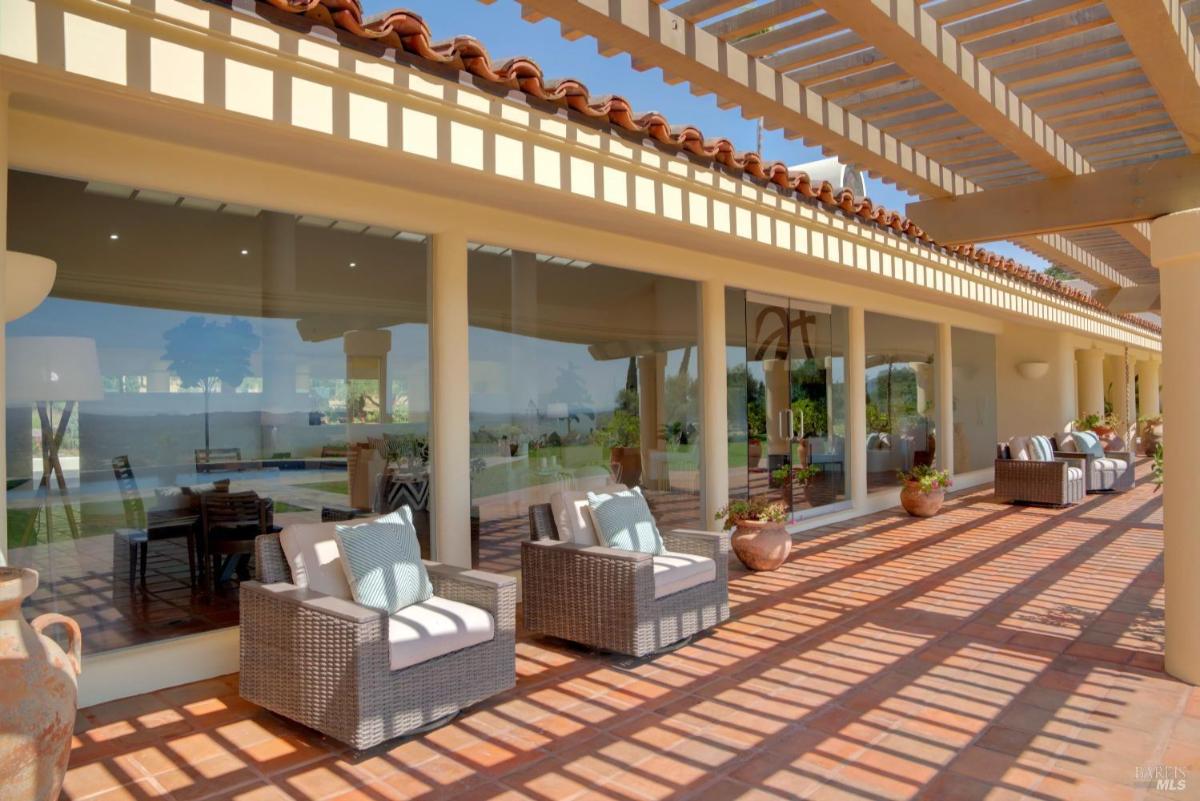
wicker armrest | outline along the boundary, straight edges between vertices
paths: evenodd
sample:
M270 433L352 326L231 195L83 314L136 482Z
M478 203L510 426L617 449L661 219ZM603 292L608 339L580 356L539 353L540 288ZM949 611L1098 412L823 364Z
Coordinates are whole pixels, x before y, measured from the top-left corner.
M1066 460L1068 463L1077 461L1080 462L1087 462L1087 454L1074 452L1057 451L1053 453L1056 460Z
M515 627L515 607L517 587L516 579L512 577L433 562L424 562L436 596L478 607L487 610L499 625L503 622L511 623ZM513 617L511 621L500 621L502 617Z
M241 583L241 593L256 595L282 605L293 607L333 618L353 624L368 624L387 617L382 611L362 606L351 601L323 594L285 582L266 584L256 581L250 581Z
M1128 451L1111 451L1105 453L1105 458L1112 458L1122 460L1130 464L1134 463L1136 459L1136 455L1132 452Z
M649 602L653 600L653 562L650 554L596 546L585 546L567 542L549 541L534 542L524 541L522 545L522 590L528 605L531 593L536 595L546 591L548 598L571 598L586 605L587 598L599 604Z
M726 532L713 532L697 530L677 529L663 532L662 536L665 548L669 551L707 557L717 561L723 558L729 551L730 534Z
M1067 471L1068 464L1065 460L1045 461L1004 459L999 459L994 461L997 478L1002 474L1022 476L1043 473L1056 474L1065 478Z
M626 563L650 562L652 558L650 554L600 546L587 546L565 541L543 541L533 543L525 541L521 544L542 548L551 548L564 558L579 558L591 560L605 560Z

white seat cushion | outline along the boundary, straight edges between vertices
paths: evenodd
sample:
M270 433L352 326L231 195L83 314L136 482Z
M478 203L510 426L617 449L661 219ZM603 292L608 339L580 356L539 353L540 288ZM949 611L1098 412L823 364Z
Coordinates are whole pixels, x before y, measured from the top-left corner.
M340 552L336 537L336 522L306 524L291 524L284 527L279 536L280 544L292 574L292 583L299 587L306 587L313 591L348 600L353 597L341 561Z
M664 551L663 553L652 557L654 576L655 598L658 599L716 579L716 563L710 558L696 555Z
M389 617L388 632L390 670L400 670L440 656L491 640L495 632L494 620L486 610L463 603L435 596L427 600L404 608Z
M1081 480L1084 475L1083 469L1076 467L1068 467L1068 479L1071 481Z
M587 490L569 490L553 494L550 501L552 512L561 539L582 546L595 546L600 544L589 505ZM593 491L607 493L625 491L627 487L622 484L610 484Z
M1129 465L1123 460L1111 458L1099 458L1090 460L1089 467L1091 474L1091 489L1110 489L1114 487L1117 481L1124 473Z

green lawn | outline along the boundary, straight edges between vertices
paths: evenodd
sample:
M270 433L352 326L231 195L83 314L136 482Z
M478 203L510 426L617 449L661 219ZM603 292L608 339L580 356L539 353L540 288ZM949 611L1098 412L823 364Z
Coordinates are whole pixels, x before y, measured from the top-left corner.
M119 500L91 501L72 504L81 537L111 535L114 529L127 526L123 503ZM36 526L32 532L27 531L34 509L9 507L7 512L8 548L14 548L47 542L46 521L44 509L40 509ZM52 537L55 541L71 539L71 532L63 505L56 497L51 505Z
M310 489L345 496L349 496L349 491L348 480L338 480L297 484L293 486L299 488Z

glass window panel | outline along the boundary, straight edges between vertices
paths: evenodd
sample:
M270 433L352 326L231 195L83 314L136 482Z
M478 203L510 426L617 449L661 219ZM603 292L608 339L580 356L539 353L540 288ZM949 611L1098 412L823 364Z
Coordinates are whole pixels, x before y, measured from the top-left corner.
M598 489L614 482L642 487L660 527L700 526L698 370L697 338L698 300L695 283L580 261L484 245L471 245L468 262L469 284L473 563L486 570L509 571L520 568L519 542L528 536L528 508L546 502L557 491Z
M868 312L865 317L866 351L866 450L868 489L872 491L896 486L897 471L910 469L916 464L934 464L936 446L935 371L936 326L931 323Z
M248 557L255 531L203 532L199 519L200 495L214 490L251 491L270 504L273 525L321 521L323 508L369 507L386 459L370 456L391 442L390 480L409 486L423 542L429 542L427 447L429 410L425 239L362 225L14 171L9 173L9 248L53 258L59 267L52 295L33 312L6 325L7 372L8 560L41 571L41 582L28 614L56 611L73 615L84 628L84 649L90 653L237 623L237 580L251 573ZM133 561L128 531L146 531L146 573Z
M726 340L728 439L729 498L747 498L749 493L748 468L752 460L756 465L761 455L761 440L749 441L748 396L748 382L746 344L746 291L726 288Z
M996 381L996 343L993 335L954 327L952 331L952 345L954 412L954 472L959 473L993 467L997 433Z

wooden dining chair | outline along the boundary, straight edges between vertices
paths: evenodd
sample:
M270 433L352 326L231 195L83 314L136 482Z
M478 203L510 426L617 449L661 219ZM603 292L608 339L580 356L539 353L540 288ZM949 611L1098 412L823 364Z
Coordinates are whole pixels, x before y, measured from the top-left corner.
M224 574L239 562L247 560L254 550L254 538L270 530L271 505L269 499L262 498L252 491L223 493L211 493L201 496L201 568L205 575L205 585L215 592L218 588Z

